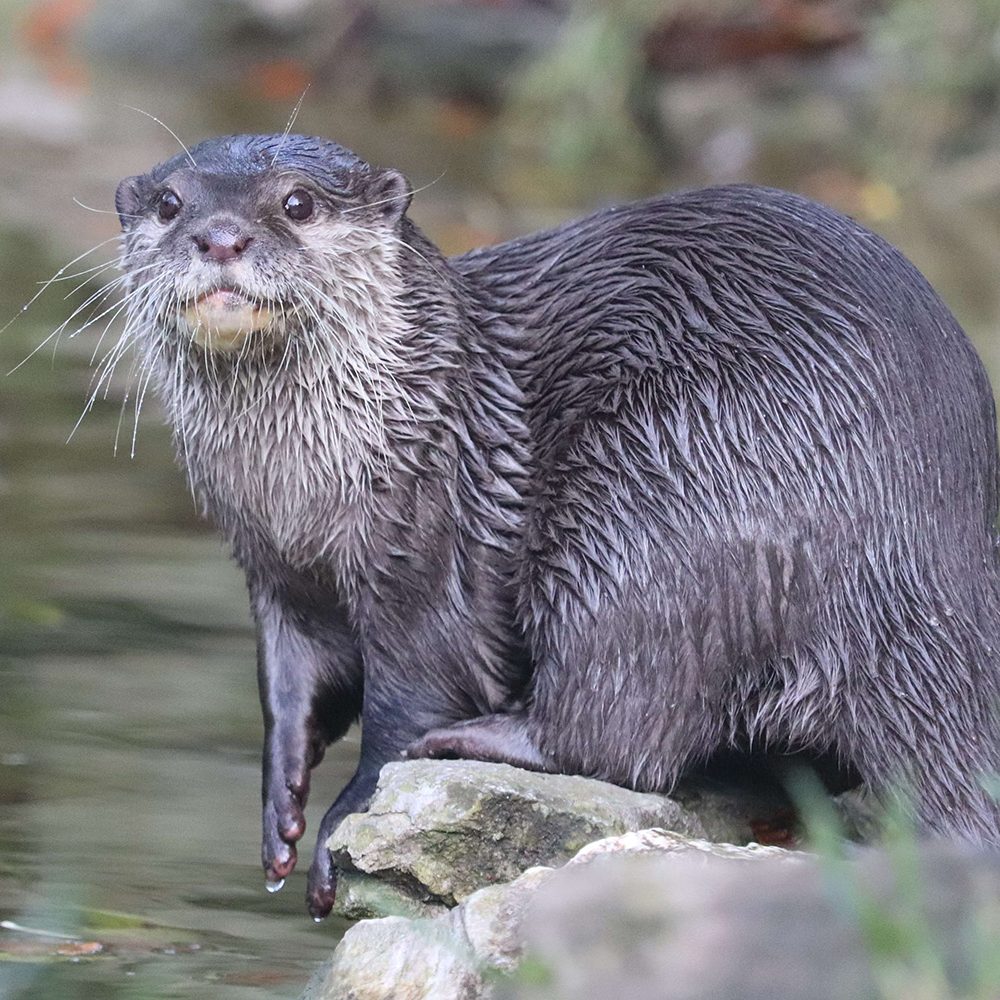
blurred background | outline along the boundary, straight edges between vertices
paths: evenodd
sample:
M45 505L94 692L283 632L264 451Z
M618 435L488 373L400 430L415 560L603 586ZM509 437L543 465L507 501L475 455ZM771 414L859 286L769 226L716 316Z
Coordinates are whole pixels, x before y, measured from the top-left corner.
M1 366L0 407L0 921L0 997L295 997L343 928L334 920L315 928L304 914L301 873L277 897L266 896L258 865L259 723L250 625L242 582L210 528L198 522L153 402L136 418L125 366L66 443L84 408L103 321L74 335L79 319L20 364L114 273L116 181L178 151L159 119L189 145L213 133L281 130L304 93L295 130L333 137L375 163L400 167L419 190L410 214L449 253L546 226L601 205L677 187L750 180L801 191L858 218L900 246L928 276L976 342L996 385L1000 385L1000 0L451 0L343 0L134 0L0 0L0 327ZM352 772L356 743L350 738L329 755L314 785L308 851L319 814Z

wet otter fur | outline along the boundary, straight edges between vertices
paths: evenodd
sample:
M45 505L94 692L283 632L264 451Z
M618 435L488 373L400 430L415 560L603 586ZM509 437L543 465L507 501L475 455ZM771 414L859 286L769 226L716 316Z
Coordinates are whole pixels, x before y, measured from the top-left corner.
M602 211L558 228L446 260L406 216L411 188L397 171L374 168L334 142L293 135L215 138L120 185L117 197L131 297L127 327L160 393L193 488L245 569L259 637L259 677L265 724L263 862L276 884L294 867L311 769L357 717L363 722L359 768L322 821L307 894L314 917L329 912L335 888L325 839L346 813L365 808L382 764L401 755L459 755L594 776L642 790L669 790L685 769L728 747L799 749L835 756L877 790L905 780L927 831L997 844L1000 812L980 780L1000 768L996 427L992 394L979 359L957 323L918 271L884 240L828 209L792 194L748 186L681 193Z

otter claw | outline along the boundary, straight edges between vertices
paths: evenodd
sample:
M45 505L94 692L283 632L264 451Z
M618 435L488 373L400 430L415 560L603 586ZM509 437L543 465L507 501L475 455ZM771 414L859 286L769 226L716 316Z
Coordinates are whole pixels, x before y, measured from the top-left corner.
M316 887L311 887L307 893L307 907L314 921L318 923L325 919L330 913L334 905L336 894L336 881L334 877L329 883Z
M325 848L318 848L309 873L306 898L308 909L314 920L318 922L328 916L335 902L337 878L331 856Z

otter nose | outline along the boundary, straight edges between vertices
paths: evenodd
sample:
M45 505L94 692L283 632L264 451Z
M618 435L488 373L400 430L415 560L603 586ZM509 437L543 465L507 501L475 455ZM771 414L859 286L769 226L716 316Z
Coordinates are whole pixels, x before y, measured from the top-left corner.
M253 237L247 234L235 223L211 223L205 230L192 236L194 242L203 258L217 262L224 263L238 258L253 241Z

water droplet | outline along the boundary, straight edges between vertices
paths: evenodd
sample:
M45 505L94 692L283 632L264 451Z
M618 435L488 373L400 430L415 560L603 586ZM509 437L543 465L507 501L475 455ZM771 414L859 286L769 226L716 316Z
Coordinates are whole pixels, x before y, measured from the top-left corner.
M265 884L266 890L270 893L275 893L281 890L285 883L285 879L278 879L280 880L272 881L268 880Z

